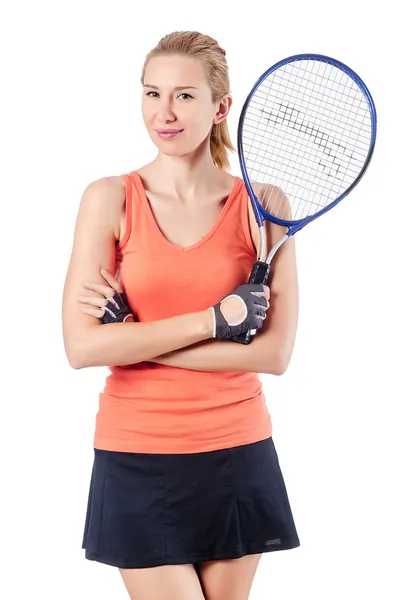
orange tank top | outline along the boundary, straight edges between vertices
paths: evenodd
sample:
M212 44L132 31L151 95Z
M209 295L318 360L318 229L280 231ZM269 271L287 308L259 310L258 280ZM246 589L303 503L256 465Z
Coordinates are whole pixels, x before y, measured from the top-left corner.
M100 395L94 437L94 448L127 452L158 453L194 453L229 448L262 440L272 435L271 418L267 408L261 382L257 373L237 372L203 372L146 362L125 366L112 366L103 391ZM120 280L123 284L132 311L137 321L147 322L207 309L240 285L247 282L256 254L250 235L248 211L248 196L242 179L236 176L232 190L213 228L197 243L186 248L178 247L166 239L157 224L139 174L134 171L123 176L126 190L126 231L118 246L117 256Z

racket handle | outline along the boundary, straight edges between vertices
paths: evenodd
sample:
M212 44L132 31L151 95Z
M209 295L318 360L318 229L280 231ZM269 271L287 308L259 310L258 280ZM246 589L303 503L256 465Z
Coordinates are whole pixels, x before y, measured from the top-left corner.
M270 275L270 265L261 261L257 261L254 265L249 278L248 283L260 284L267 285ZM243 344L248 345L252 340L252 336L256 334L256 329L229 338L231 340Z

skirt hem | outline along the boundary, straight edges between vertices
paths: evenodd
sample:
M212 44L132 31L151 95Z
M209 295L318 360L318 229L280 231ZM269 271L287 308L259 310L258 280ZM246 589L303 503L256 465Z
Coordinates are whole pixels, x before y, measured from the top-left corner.
M246 555L263 553L293 549L300 546L300 541L297 539L282 544L270 546L266 546L262 543L256 545L250 544L242 546L234 552L221 552L214 555L208 554L193 554L191 555L187 553L182 556L176 556L164 555L160 557L153 557L144 561L139 561L111 558L97 554L93 552L85 551L85 559L97 562L120 568L144 568L165 565L195 563L217 560L228 560L241 558Z

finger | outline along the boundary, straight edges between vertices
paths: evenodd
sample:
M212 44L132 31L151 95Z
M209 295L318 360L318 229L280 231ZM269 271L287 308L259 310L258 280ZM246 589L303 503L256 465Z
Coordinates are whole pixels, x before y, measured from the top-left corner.
M261 307L265 307L267 308L269 304L268 300L261 294L260 296L259 294L257 301L255 302L261 306Z
M257 329L261 329L263 327L264 321L266 317L267 316L263 317L258 315L257 318L257 323L258 321L257 328Z
M270 305L268 302L267 305L263 305L255 304L253 305L257 308L265 311L268 310L268 309Z
M106 302L105 298L101 297L92 297L78 296L78 301L85 304L89 304L102 308L106 303Z
M252 294L259 297L263 297L267 299L268 301L270 298L270 291L268 287L266 286L262 286L263 288L264 289L260 292L249 292Z
M86 282L82 285L87 289L89 289L97 292L103 295L104 297L109 298L113 296L115 291L112 287L106 286L102 284L93 283L89 282Z
M259 284L249 284L251 288L251 293L256 294L263 295L265 285L261 284L257 283Z
M270 288L266 285L262 285L263 291L259 294L262 296L264 296L268 301L270 297Z
M92 308L82 308L83 312L91 316L93 316L97 318L101 318L103 316L104 312L103 310L100 310Z
M268 309L270 305L269 301L265 298L262 300L264 300L264 304L262 305L266 311Z
M104 278L109 282L112 287L116 292L121 293L123 292L123 286L119 283L115 277L105 269L101 269L101 273Z

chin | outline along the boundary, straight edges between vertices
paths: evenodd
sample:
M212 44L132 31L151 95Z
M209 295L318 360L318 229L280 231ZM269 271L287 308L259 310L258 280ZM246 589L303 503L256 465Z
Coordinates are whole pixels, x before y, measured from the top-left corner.
M168 141L159 144L157 139L155 145L163 155L168 156L182 156L194 152L196 149L196 147L186 147L186 144L182 145L177 143L173 144Z
M176 148L172 149L171 148L166 146L167 145L156 144L156 146L159 151L162 154L166 156L179 156L186 153L187 152L184 152L179 149L177 150Z

